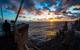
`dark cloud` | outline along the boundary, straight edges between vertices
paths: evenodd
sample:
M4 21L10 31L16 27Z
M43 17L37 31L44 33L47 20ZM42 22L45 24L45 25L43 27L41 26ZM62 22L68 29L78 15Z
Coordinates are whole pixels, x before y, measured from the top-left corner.
M55 8L60 11L61 10L66 9L71 6L74 5L79 4L80 2L80 0L24 0L23 8L28 10L31 11L33 10L31 9L36 9L34 1L35 2L39 4L43 7L43 9L47 8L51 8L50 7L54 5L58 7ZM19 0L19 4L20 2L20 0ZM47 9L49 10L51 9ZM38 10L39 10L39 9L38 8Z
M10 0L0 0L0 7L3 7L1 6L6 5L10 3Z
M76 4L80 4L80 0L72 0L72 4L75 5Z
M23 7L27 9L33 8L34 6L34 2L31 0L24 0L24 4Z
M9 2L9 0L0 0L0 4L8 4Z
M42 9L49 8L54 5L57 6L58 5L57 9L63 8L63 7L66 8L73 5L80 4L80 0L24 0L23 7L24 9L32 11L30 10L35 9L36 9L34 1L35 2L39 4L44 8ZM7 5L8 7L8 9L13 9L11 10L15 9L19 9L18 8L20 4L20 1L22 0L0 0L0 7L4 5ZM66 5L66 6L65 7L65 5ZM63 9L61 9L61 10L62 10Z
M80 3L80 0L62 0L63 2L63 3L71 5L74 5Z

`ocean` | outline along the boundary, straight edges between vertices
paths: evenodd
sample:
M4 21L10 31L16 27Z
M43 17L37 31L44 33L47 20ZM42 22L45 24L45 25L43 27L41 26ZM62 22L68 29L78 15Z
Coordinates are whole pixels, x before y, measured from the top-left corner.
M43 41L44 42L53 38L55 38L55 36L56 36L58 31L62 29L63 25L64 25L63 22L28 22L29 26L29 32L28 30L29 39L35 40L38 41Z

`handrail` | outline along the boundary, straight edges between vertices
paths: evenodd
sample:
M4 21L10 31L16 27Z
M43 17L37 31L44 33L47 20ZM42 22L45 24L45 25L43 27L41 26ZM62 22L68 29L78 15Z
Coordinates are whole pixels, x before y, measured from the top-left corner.
M28 47L25 43L25 48L28 50L30 49Z
M34 49L39 50L41 50L36 46L29 40L29 42L31 45L31 47L32 45Z

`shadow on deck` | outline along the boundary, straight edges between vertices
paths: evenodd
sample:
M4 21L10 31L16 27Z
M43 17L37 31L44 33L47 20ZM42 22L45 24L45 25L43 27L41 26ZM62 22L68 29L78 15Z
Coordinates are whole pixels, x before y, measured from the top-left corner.
M14 41L14 40L13 36L15 35L11 35L9 36L4 36L0 37L0 50L19 50L17 49L17 45Z

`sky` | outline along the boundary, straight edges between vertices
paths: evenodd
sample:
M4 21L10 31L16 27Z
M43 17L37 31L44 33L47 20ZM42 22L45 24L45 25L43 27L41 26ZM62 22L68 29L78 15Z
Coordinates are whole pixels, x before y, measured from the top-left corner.
M73 6L78 5L80 6L80 0L23 0L23 5L21 10L20 15L23 15L28 16L27 14L31 14L29 16L32 15L34 15L35 16L45 14L43 13L48 11L51 12L56 12L54 11L58 12L65 11ZM3 10L3 13L5 18L11 19L15 19L16 15L17 12L20 5L21 0L0 0L0 9L2 6ZM32 16L30 16L32 17L34 16ZM24 12L25 11L27 12ZM1 11L0 13L1 14ZM0 16L1 18L1 15Z

